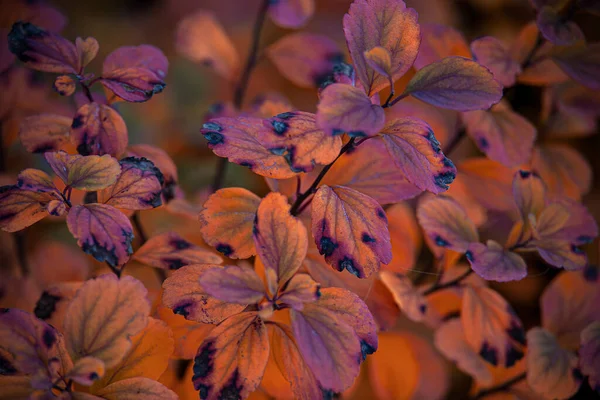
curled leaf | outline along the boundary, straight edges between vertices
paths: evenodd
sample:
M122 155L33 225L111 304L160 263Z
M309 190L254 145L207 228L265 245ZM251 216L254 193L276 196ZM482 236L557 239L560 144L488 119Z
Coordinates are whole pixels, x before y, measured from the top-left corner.
M71 96L75 92L76 88L76 81L68 75L62 75L57 77L53 85L54 90L62 96Z
M72 119L64 116L53 114L41 114L27 117L22 120L19 131L20 140L23 145L29 152L36 153L40 153L59 150L64 143L68 142L72 121Z
M86 104L79 108L72 122L72 130L73 140L78 152L83 155L98 155L109 154L116 157L120 156L126 149L128 141L127 129L124 121L120 115L112 108L106 105L94 102Z

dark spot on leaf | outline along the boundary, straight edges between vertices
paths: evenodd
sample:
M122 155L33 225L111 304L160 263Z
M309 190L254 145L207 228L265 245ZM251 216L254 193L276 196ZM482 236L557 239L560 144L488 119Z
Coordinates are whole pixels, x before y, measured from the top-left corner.
M589 265L584 268L583 273L584 279L589 282L596 282L598 279L598 268L593 265Z
M183 250L188 249L192 247L192 244L185 240L181 238L176 238L170 241L170 245L174 248L178 250Z
M316 292L315 290L315 294L317 301L321 296L322 294L320 289L320 285L317 285Z
M163 186L162 194L164 201L165 204L169 202L175 198L176 193L177 183L175 182L167 182L169 183L165 183L164 188Z
M340 397L339 393L337 393L329 389L325 389L321 388L322 394L322 399L325 400L332 400L340 398Z
M470 263L473 263L474 261L473 253L469 250L465 252L465 256Z
M574 368L572 372L572 375L575 380L579 382L583 381L584 377L584 376L579 368Z
M57 150L57 148L53 143L49 143L47 144L42 144L38 146L33 149L32 153L43 153Z
M583 255L586 253L576 245L575 244L571 244L571 251L576 254L579 255Z
M584 235L578 236L576 240L578 244L588 244L593 242L594 238L590 236Z
M169 270L176 270L184 266L189 265L182 260L183 259L177 258L164 258L160 260L166 264Z
M89 380L94 381L98 379L99 379L99 375L95 372L93 372L89 374Z
M439 173L434 179L435 185L445 190L449 189L449 184L451 184L454 180L457 174L453 171L447 171L445 172Z
M214 122L207 122L203 124L203 129L211 130L212 131L221 132L223 128L218 124ZM222 103L220 109L222 109L223 108Z
M197 384L199 385L195 385L195 389L199 391L199 395L200 399L206 399L208 396L211 386L202 384Z
M289 128L289 126L286 122L280 121L275 119L271 121L271 124L276 135L281 136L285 135L285 134Z
M19 22L14 23L8 35L8 45L11 52L16 55L19 60L26 62L34 60L31 55L25 53L31 50L29 40L43 37L47 35L47 32L31 23L18 21Z
M72 122L71 128L74 129L80 128L84 124L82 115L78 114L79 115L76 115Z
M156 177L162 187L164 181L164 177L162 173L159 168L157 168L153 162L144 157L132 157L127 157L120 160L119 163L123 169L131 168L135 168L143 172L149 172Z
M333 129L331 132L332 135L335 136L341 135L345 133L345 131L340 129Z
M442 162L444 166L453 170L455 169L455 165L453 163L449 158L445 157L444 157Z
M36 304L34 311L35 316L40 319L45 320L51 317L56 309L56 303L61 300L61 297L52 295L45 290Z
M192 302L186 302L181 304L174 307L173 310L175 314L184 316L186 319L189 314L188 308L192 307Z
M331 238L323 236L320 240L319 243L319 253L327 257L331 256L335 250L338 246L335 242L333 242Z
M221 134L215 131L208 131L203 133L203 135L210 145L216 145L224 143L224 136Z
M419 311L423 314L425 314L427 310L427 305L425 304L421 304L419 307Z
M517 322L513 320L510 327L506 330L507 333L512 339L521 344L524 345L526 344L526 339L524 330Z
M383 209L378 207L376 212L378 217L382 219L387 221L387 218L385 213Z
M42 340L44 344L48 349L52 347L56 341L56 335L52 328L46 328L43 333L42 338Z
M228 384L223 387L218 398L221 400L242 400L241 394L243 390L243 384L238 384L239 373L237 369L228 383Z
M216 250L224 255L228 257L229 256L233 253L233 250L231 246L227 244L221 244L223 243L216 245Z
M272 154L282 156L287 152L287 148L283 147L278 147L280 148L273 148L269 149Z
M523 358L524 354L522 351L512 346L507 347L506 356L506 361L505 365L507 368L515 365L517 361L518 361Z
M81 247L84 252L93 256L97 260L101 262L107 262L110 266L115 267L120 263L116 251L116 247L108 248L99 242L93 234ZM122 231L124 241L124 245L128 248L128 254L132 253L131 244L133 240L133 232Z
M252 169L254 165L253 163L244 161L242 162L240 162L239 165Z
M446 247L450 245L450 243L437 234L436 237L434 239L436 245L442 247Z
M363 362L365 360L367 355L369 354L373 354L375 352L375 348L373 347L364 340L361 340L361 354Z
M362 242L367 243L371 243L376 242L376 239L372 237L368 234L367 233L363 233L361 238Z
M339 263L339 271L343 271L345 269L352 274L359 278L361 277L360 271L355 267L352 259L347 257L344 257Z
M361 137L365 137L368 135L363 131L350 131L346 133L349 135L347 136L361 138Z
M525 179L529 177L530 175L531 177L531 172L522 170L519 170L519 175L520 173L521 178Z
M275 116L277 118L285 120L293 118L296 114L293 112L283 112L285 113L281 113Z
M486 361L491 364L495 366L499 365L498 364L497 350L493 348L486 342L484 342L479 352L479 355Z
M427 138L428 142L429 141L433 151L436 153L440 153L441 151L440 143L439 142L430 128L428 131Z
M19 372L18 371L11 362L7 359L0 353L0 376L14 375Z
M488 140L484 137L479 137L477 140L478 145L482 150L486 150L489 148L489 144Z
M194 360L193 370L194 374L193 376L193 380L206 378L209 374L213 371L214 363L213 357L216 352L213 341L209 341L201 346Z
M344 62L345 61L345 57L343 53L338 52L334 52L326 55L326 60L334 64L340 64Z

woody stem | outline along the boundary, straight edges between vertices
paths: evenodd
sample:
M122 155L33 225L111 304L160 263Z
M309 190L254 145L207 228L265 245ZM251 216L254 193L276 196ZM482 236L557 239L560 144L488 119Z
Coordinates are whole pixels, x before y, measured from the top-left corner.
M472 273L473 273L473 271L470 267L466 272L454 279L445 283L437 284L438 285L435 284L424 292L423 295L428 295L438 291L441 290L452 287L457 286Z

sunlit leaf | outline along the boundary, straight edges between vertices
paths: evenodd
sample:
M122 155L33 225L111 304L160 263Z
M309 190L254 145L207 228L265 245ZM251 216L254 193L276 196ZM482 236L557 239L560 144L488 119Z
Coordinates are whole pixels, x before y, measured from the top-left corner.
M527 358L527 382L532 389L547 399L554 399L559 398L564 399L569 398L577 392L582 381L578 366L577 356L571 351L561 348L554 335L542 328L533 328L527 332L527 343L528 347Z
M98 201L119 208L131 210L143 210L157 207L162 204L161 196L164 179L160 170L150 161L144 158L127 157L118 161L122 171L113 185L99 192L98 193Z
M267 329L262 320L253 312L248 312L228 318L224 321L209 334L200 347L194 360L194 373L193 378L194 388L199 391L200 399L209 400L225 398L245 398L259 386L269 355L269 339Z
M177 27L176 37L175 42L177 51L192 61L213 67L218 74L228 79L234 79L240 67L238 53L227 34L213 13L203 10L198 10L180 21Z
M318 106L317 115L317 124L327 133L331 135L338 135L344 133L354 137L372 136L378 133L385 123L385 117L383 108L377 104L373 104L370 99L361 89L345 84L339 83L335 83L330 85L322 92Z
M431 23L421 24L421 31L422 37L418 55L413 66L418 70L430 64L449 56L459 56L469 58L471 57L471 52L467 43L461 32L449 26Z
M53 170L64 182L68 186L75 189L90 191L96 191L107 187L114 183L121 171L118 161L114 158L107 154L102 156L90 155L92 156L69 155L61 151L62 152L48 152L44 154L45 159Z
M114 267L125 264L133 252L131 244L133 239L133 229L129 220L125 215L112 206L101 204L75 205L70 211L67 218L67 225L69 230L76 239L78 244L84 252L91 255L99 261L105 262Z
M299 28L306 24L308 20L312 17L315 7L315 0L279 0L269 7L269 14L274 23L285 28Z
M404 94L409 94L425 102L440 107L460 111L468 111L486 109L499 101L502 96L502 87L493 77L492 73L476 62L466 58L457 56L450 56L420 69L408 84Z
M218 264L222 263L221 257L214 253L188 241L175 232L167 232L152 237L143 244L135 253L133 258L139 262L159 268L175 270L187 265L194 264Z
M492 240L488 240L486 244L478 243L469 244L466 256L472 268L478 275L487 280L502 282L517 280L523 279L527 274L527 266L523 258L515 253L505 249L499 244Z
M330 187L323 184L315 194L312 204L312 232L319 251L325 258L329 264L339 271L346 270L360 278L365 278L379 270L380 263L388 264L391 260L392 256L386 215L384 211L375 200L355 190L341 186Z
M150 308L150 304L146 297L147 291L141 282L129 276L118 278L113 274L104 274L97 278L89 280L80 288L68 307L64 322L64 332L69 352L74 362L86 356L95 357L103 361L108 369L117 365L132 346L130 336L137 334L147 325Z
M323 35L301 32L284 36L268 47L266 54L283 76L298 86L309 88L317 87L326 82L328 78L333 72L333 67L343 60L343 54L336 43L327 36Z
M261 199L250 191L242 188L226 188L217 191L208 198L200 214L201 232L204 240L218 251L230 258L248 258L256 253L252 233L256 213Z
M116 382L104 388L97 393L100 398L108 400L135 400L141 397L148 400L177 400L178 396L172 391L160 383L154 380L142 377L135 377Z
M440 145L431 128L426 122L415 118L400 118L387 123L381 132L381 136L386 145L389 153L397 167L401 169L408 181L421 189L430 191L434 193L439 193L448 189L456 174L456 169L453 164L442 152Z
M387 77L378 73L368 66L364 53L379 45L390 53L392 70L391 71L392 80L397 80L408 71L417 56L420 40L420 28L417 22L417 14L414 9L407 8L403 0L359 0L352 2L348 14L344 15L343 23L345 36L357 75L369 97L391 84Z
M255 271L251 268L239 266L227 266L223 268L215 268L205 271L199 280L200 285L205 292L217 299L225 302L245 305L250 304L256 304L265 297L265 288L262 280Z
M590 385L596 392L600 392L600 321L596 321L586 327L581 333L581 346L579 350L581 372L588 377Z
M123 119L114 109L106 105L94 102L85 105L78 109L72 123L72 136L78 152L83 155L88 155L92 154L99 155L108 154L117 157L125 151L128 141L127 128Z
M380 276L382 281L389 289L402 312L410 319L417 322L422 321L427 310L427 303L426 299L422 294L412 283L408 277L383 271Z
M476 40L471 43L470 47L477 62L489 69L493 74L496 80L506 87L514 85L517 76L521 71L521 66L517 61L513 59L507 47L498 39L492 36L486 36Z
M29 152L36 153L41 153L49 151L55 151L61 148L64 143L68 142L72 121L72 119L64 116L53 114L41 114L27 117L22 120L19 131L20 140L23 145Z
M246 306L233 304L221 301L209 295L202 287L199 282L202 273L213 268L222 268L219 266L208 265L191 265L183 267L175 271L163 284L164 291L162 301L164 306L168 307L176 314L182 315L187 319L194 321L205 323L218 323L230 316L240 313Z

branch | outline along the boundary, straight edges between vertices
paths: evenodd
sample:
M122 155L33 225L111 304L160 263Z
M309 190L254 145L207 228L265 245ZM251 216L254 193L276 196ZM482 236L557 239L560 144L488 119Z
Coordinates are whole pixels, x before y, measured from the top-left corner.
M473 272L473 271L470 267L465 273L454 279L445 283L435 284L424 292L423 295L428 295L441 290L457 286Z

